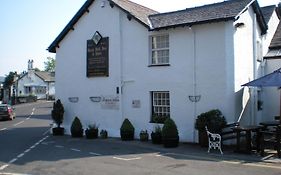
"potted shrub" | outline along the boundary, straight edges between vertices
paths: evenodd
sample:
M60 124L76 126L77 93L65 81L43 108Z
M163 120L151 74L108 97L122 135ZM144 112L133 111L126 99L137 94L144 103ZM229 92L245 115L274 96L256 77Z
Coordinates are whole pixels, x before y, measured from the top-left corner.
M179 143L179 139L178 130L176 125L174 121L170 118L169 118L165 120L162 130L162 141L164 145L164 147L169 148L177 147Z
M83 128L79 118L77 117L75 117L72 123L71 128L71 133L72 137L83 137Z
M52 131L53 135L64 135L64 129L61 125L63 121L64 109L63 105L60 100L59 98L57 101L53 103L53 108L51 113L53 121L56 123L57 127L53 128L52 127Z
M209 131L213 133L221 133L222 130L226 125L227 124L225 118L222 114L220 110L216 109L215 110L211 110L207 112L200 114L197 118L195 122L195 129L197 129L199 133L198 136L200 137L198 138L200 146L208 146L208 141L207 134L205 128L205 126L207 126Z
M101 130L100 135L101 138L106 139L108 136L108 132L105 130Z
M93 139L98 138L98 132L99 134L98 126L95 124L92 124L88 125L88 127L85 131L86 138L89 139Z
M140 135L139 133L140 139L140 141L148 141L149 137L147 130L141 130Z
M123 122L121 126L120 131L121 139L124 141L130 140L134 140L134 130L135 130L133 126L130 121L126 118Z
M154 114L153 116L152 114L151 122L154 123L158 123L163 124L167 118L170 118L170 116L166 115L167 116L163 115L158 115Z
M160 126L158 125L157 124L154 128L154 129L151 134L151 139L153 144L161 144L162 142L162 130Z

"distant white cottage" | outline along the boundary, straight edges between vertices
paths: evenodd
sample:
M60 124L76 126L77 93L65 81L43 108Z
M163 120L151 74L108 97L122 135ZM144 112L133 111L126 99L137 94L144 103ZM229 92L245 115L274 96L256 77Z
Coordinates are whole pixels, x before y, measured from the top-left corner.
M22 96L26 96L33 95L37 96L37 99L45 99L54 98L55 94L55 73L53 72L36 71L33 67L33 60L29 60L28 63L28 71L20 75L20 76L15 83L16 91L16 96L20 97Z
M65 115L64 126L69 128L74 117L78 115L85 127L92 122L99 124L101 129L107 129L110 136L120 137L119 129L124 118L128 118L136 128L136 138L141 129L152 130L156 123L155 116L160 118L171 117L178 126L181 141L196 141L197 132L194 128L195 119L200 114L212 109L220 109L229 123L236 121L241 117L241 122L255 124L269 116L257 108L258 101L264 98L256 89L250 89L250 98L243 97L243 92L247 93L241 85L264 74L267 62L263 57L268 51L269 46L278 25L279 19L274 10L267 17L267 22L258 1L252 0L231 0L213 4L166 13L160 13L127 0L87 0L78 12L48 48L50 52L56 53L56 98L61 99L65 107Z

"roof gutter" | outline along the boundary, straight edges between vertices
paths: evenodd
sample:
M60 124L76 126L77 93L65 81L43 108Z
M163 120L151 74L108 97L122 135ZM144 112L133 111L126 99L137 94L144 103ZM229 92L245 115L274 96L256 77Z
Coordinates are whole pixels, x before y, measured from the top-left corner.
M267 31L268 27L263 15L260 7L257 1L258 0L253 0L235 17L235 20L238 20L241 15L252 5L254 10L257 15L257 20L261 28L261 34L263 35L267 33Z
M51 44L47 49L48 51L52 53L56 53L56 48L59 47L59 44L62 40L68 33L70 30L74 30L74 26L77 22L84 14L85 12L89 12L88 7L89 9L90 5L96 0L87 0L84 4L75 15L70 21L67 25L57 37Z
M112 0L108 0L110 4L110 5L112 9L115 5L116 6L121 9L121 10L127 14L127 18L130 20L132 18L139 22L140 23L147 28L150 29L150 26L149 26L136 17L128 11L123 8L113 1Z

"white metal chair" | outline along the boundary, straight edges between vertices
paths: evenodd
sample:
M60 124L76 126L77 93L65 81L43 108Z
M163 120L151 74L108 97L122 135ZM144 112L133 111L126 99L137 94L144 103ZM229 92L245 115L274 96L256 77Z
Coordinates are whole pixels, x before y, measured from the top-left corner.
M219 149L220 153L223 154L221 147L221 139L222 141L220 134L217 134L209 132L207 126L205 126L206 131L207 133L209 145L208 150L208 154L210 151L210 149Z

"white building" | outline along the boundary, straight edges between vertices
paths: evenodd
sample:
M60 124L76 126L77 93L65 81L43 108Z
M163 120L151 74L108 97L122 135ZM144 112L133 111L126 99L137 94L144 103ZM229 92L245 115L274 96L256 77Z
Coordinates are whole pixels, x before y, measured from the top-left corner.
M268 74L280 68L281 68L281 23L276 23L276 19L278 19L278 17L276 11L272 10L272 7L268 7L267 12L268 13L272 13L271 17L268 21L268 25L273 27L268 29L272 31L271 32L267 32L273 35L273 39L271 35L272 40L267 41L266 46L267 46L264 59L265 59L264 70L264 74ZM266 120L267 117L279 116L281 108L281 102L280 100L281 96L280 91L281 90L276 87L270 87L265 88L261 88L261 96L263 97L262 101L263 107L263 120Z
M143 129L152 130L155 124L152 120L152 116L156 115L173 118L178 127L181 141L196 141L196 131L193 126L197 115L212 109L220 109L229 123L237 120L241 116L244 123L255 123L259 122L257 106L257 98L250 98L246 105L242 105L243 91L241 85L257 77L263 59L265 42L270 43L273 34L267 32L275 32L275 29L269 30L258 2L253 0L232 0L210 5L166 13L160 13L137 4L126 0L87 0L83 6L59 35L47 49L51 52L56 53L56 98L61 100L65 108L65 115L64 126L69 128L74 117L78 116L86 128L88 124L95 122L100 125L100 129L107 129L110 136L119 137L119 129L124 118L128 118L136 129L135 134L137 138L139 131ZM251 95L256 95L256 90L251 90Z
M33 67L33 60L29 60L28 63L28 71L23 73L19 77L15 82L16 92L15 91L17 97L33 95L37 96L37 99L45 99L49 97L54 97L55 95L55 73L53 72L36 71Z

